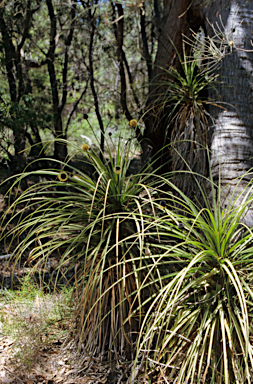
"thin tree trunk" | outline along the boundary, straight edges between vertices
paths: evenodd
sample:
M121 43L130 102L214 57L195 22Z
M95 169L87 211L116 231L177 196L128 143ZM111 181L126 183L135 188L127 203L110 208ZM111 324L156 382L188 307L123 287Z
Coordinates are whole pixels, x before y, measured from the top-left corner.
M55 67L54 62L55 57L56 41L55 43L57 28L57 21L52 2L51 0L45 0L48 8L48 12L50 19L50 44L47 56L47 64L51 87L52 97L53 110L54 124L54 132L56 140L54 147L54 157L59 160L64 161L66 154L66 146L64 146L56 139L64 139L62 121L61 115L61 111L59 107L59 97L57 84Z
M94 79L93 60L93 45L94 41L95 27L94 23L95 11L92 15L91 9L89 9L89 15L91 26L90 42L89 47L89 64L90 80L90 84L94 100L95 110L99 125L100 129L101 136L100 145L101 152L100 156L102 160L103 158L104 146L104 136L105 134L103 122L100 112L98 98L94 83Z
M140 20L141 32L143 51L143 55L145 59L147 67L148 75L148 79L149 83L151 83L152 77L152 60L149 51L147 39L146 30L145 12L145 8L144 5L146 4L143 4L143 8L140 9Z
M122 49L123 51L124 29L124 16L123 7L121 3L116 3L116 4L118 11L117 35L117 53L119 65L119 69L121 82L121 91L120 95L121 99L121 105L127 119L131 121L132 117L128 108L127 103L127 89L125 73L124 67L123 54Z
M67 156L67 148L66 144L56 139L66 139L66 131L63 130L62 113L67 100L67 77L68 73L69 53L69 47L71 44L73 37L75 23L75 19L76 3L73 4L70 11L71 17L71 21L69 33L65 41L65 49L64 62L62 76L62 80L63 88L62 93L61 104L60 102L59 93L57 83L55 66L54 62L55 58L56 41L57 23L56 15L54 11L52 0L45 0L48 8L48 12L50 19L50 44L47 56L47 64L51 87L53 108L54 124L54 134L56 138L54 148L54 157L59 160L64 161Z

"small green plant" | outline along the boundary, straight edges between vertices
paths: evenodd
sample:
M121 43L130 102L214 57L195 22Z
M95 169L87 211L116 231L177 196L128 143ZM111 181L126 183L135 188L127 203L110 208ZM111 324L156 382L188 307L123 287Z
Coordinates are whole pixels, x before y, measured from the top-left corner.
M36 283L32 278L32 276L28 274L27 276L26 274L22 280L21 288L15 292L15 298L19 299L20 301L24 300L33 301L38 296L43 296L43 292L42 291L38 289L38 287Z
M251 205L253 188L252 183L242 192L231 199L226 209L221 209L222 189L211 180L206 181L212 194L211 203L199 184L197 175L195 175L196 182L202 192L205 203L204 207L199 207L171 182L163 178L160 179L170 187L170 192L164 193L163 215L154 223L153 228L149 225L149 233L153 239L158 231L160 236L160 244L150 244L156 264L162 272L160 282L162 286L153 296L144 315L137 345L136 357L132 372L132 381L140 372L145 372L146 376L158 382L195 383L250 383L252 379L253 357L252 341L253 257L253 234L250 228L243 224L243 217Z

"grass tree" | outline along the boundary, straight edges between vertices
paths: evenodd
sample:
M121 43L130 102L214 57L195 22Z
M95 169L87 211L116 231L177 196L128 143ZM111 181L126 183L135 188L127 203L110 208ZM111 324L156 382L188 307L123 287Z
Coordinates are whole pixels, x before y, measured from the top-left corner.
M222 189L211 180L212 204L202 189L205 206L199 207L171 182L161 178L171 189L164 198L162 218L153 223L153 229L148 229L153 238L158 231L161 239L159 246L150 244L151 248L157 252L152 254L159 269L164 271L161 277L162 286L149 302L142 324L138 339L136 357L132 372L131 383L141 371L146 378L159 382L194 383L250 383L252 379L253 352L252 345L252 301L253 295L252 276L253 270L252 245L253 235L251 229L241 222L252 202L252 183L243 195L237 195L241 202L239 206L233 198L225 209L220 208ZM240 189L241 178L236 185ZM196 176L196 183L201 187Z
M14 183L12 189L20 183L24 178L41 177L40 182L33 184L18 196L10 207L12 216L5 226L4 236L23 238L13 252L14 261L18 263L25 254L35 263L35 270L42 262L46 263L56 251L61 255L56 275L56 281L61 275L60 269L65 268L65 276L68 270L75 270L75 280L76 310L73 325L76 330L80 350L84 350L89 355L98 355L106 359L127 355L130 359L134 350L133 346L141 321L141 305L140 282L152 259L144 253L144 225L154 210L150 188L154 182L150 164L142 173L127 176L129 165L135 150L131 138L119 138L116 144L111 142L111 135L106 140L108 149L107 156L94 151L85 143L80 148L74 147L74 153L81 152L83 156L83 165L78 169L69 163L57 161L56 168L33 172L25 171ZM19 221L8 232L6 227ZM92 169L93 169L90 176L87 175L87 168Z

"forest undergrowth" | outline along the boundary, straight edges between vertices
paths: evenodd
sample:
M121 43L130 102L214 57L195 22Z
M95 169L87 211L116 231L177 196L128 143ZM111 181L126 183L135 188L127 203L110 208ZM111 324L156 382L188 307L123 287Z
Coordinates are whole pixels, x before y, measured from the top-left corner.
M74 150L83 156L83 166L77 169L69 162L55 161L55 167L36 171L26 170L14 179L8 196L25 179L40 176L40 181L17 194L2 217L2 241L19 238L9 260L13 267L18 268L25 254L30 269L21 290L14 292L2 290L3 304L1 308L2 334L9 334L16 340L15 361L28 366L36 353L64 339L64 347L74 351L76 362L71 374L82 372L84 378L94 361L107 367L103 373L105 382L116 383L232 383L250 382L252 375L253 354L252 349L252 316L251 303L253 295L252 231L243 221L252 203L252 184L238 194L234 193L227 206L223 209L223 189L212 179L211 168L208 178L195 173L190 169L159 175L156 161L149 160L138 174L129 174L128 169L134 150L130 137L120 137L113 149L114 156L108 149L108 157L95 153L85 142L80 149L75 145ZM174 182L175 178L186 178L197 188L202 200L188 197ZM46 269L56 252L60 255L53 271L46 282ZM64 276L73 282L59 292L58 284ZM87 163L92 164L94 171L92 175L85 173ZM39 284L31 277L39 271Z

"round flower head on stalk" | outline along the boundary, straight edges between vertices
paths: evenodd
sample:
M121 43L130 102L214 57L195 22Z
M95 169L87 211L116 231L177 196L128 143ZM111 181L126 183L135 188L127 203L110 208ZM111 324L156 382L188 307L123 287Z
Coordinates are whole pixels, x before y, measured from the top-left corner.
M166 201L162 200L159 202L159 207L160 209L164 209L168 206L167 205Z
M68 174L64 171L60 172L58 175L58 179L63 182L67 181L68 179Z
M83 144L82 149L84 149L82 150L86 152L89 148L89 145L87 144Z
M83 119L87 120L88 118L88 116L85 112L83 115Z
M120 174L121 172L121 167L118 165L117 164L114 168L114 172L117 174Z
M136 127L138 123L136 119L132 119L132 121L131 119L129 123L131 127L136 128Z

